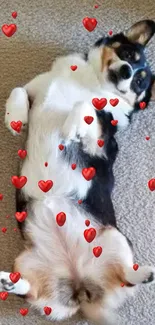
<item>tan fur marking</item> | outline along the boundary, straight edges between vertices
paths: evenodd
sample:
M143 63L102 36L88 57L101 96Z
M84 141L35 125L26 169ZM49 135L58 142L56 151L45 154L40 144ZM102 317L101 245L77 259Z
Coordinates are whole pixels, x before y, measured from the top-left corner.
M113 48L118 48L121 44L118 42L114 42L112 45Z
M119 60L119 59L114 50L115 49L106 46L103 48L102 55L102 69L101 71L103 71L106 67L107 69L110 64L115 62Z
M142 70L141 75L144 79L146 77L146 73L147 72L143 71Z
M129 286L133 286L133 285L126 281L125 276L123 269L123 266L119 264L118 265L117 262L115 264L111 264L109 263L106 268L107 268L107 271L105 275L104 274L104 278L106 289L112 291L117 287L121 285L121 283L124 283L124 285Z

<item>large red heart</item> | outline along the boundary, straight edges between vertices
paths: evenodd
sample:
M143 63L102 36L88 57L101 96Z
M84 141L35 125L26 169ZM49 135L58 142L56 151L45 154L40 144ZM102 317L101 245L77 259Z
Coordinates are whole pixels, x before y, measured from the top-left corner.
M116 99L110 99L110 104L114 107L119 103L119 99L115 98Z
M90 32L91 32L96 28L97 24L97 20L94 18L85 17L82 22L83 22L83 26Z
M21 212L17 212L16 211L15 216L17 220L17 221L22 222L26 219L27 215L27 212L23 211Z
M25 176L19 176L21 177L15 176L13 176L11 177L12 183L17 189L21 189L27 182L27 177Z
M40 180L38 183L39 188L44 192L48 192L53 186L53 181L52 180L48 180L46 181Z
M16 121L12 121L10 124L10 125L12 128L14 130L18 133L20 133L22 125L22 122L20 121L14 122Z
M14 272L16 273L10 273L9 278L10 276L10 280L14 283L17 283L21 277L20 273L18 272Z
M23 159L26 157L27 153L27 151L25 150L19 149L18 152L18 156Z
M56 221L59 226L63 226L65 224L66 220L66 214L63 212L59 212L61 213L58 213L56 217Z
M155 189L155 178L154 178L150 180L149 179L148 186L151 191L154 191Z
M0 292L0 297L2 300L6 300L8 297L8 292Z
M70 67L72 71L75 71L77 69L77 65L73 65Z
M96 169L94 167L91 167L87 168L83 168L82 170L82 174L84 178L88 181L90 181L96 174Z
M50 315L52 311L52 308L50 307L45 306L44 309L44 311L46 315Z
M89 243L93 241L96 235L96 231L95 228L89 228L91 229L86 229L84 232L84 236L87 242L89 242Z
M85 115L84 120L89 126L93 121L95 119L91 116L86 116Z
M99 257L101 255L102 251L102 247L100 246L95 247L93 249L93 253L95 257Z
M20 309L20 313L22 316L26 316L28 313L28 308L24 308L26 309L22 308Z
M5 24L2 26L2 30L4 34L8 37L10 37L16 32L17 28L16 24L11 24L9 25Z
M105 98L97 99L99 98L94 98L92 101L92 103L96 109L101 110L107 105L107 99Z

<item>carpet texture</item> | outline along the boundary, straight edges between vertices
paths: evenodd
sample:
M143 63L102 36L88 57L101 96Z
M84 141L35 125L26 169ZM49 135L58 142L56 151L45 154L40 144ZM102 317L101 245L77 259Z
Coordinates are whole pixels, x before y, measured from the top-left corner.
M13 230L17 225L14 217L15 209L15 190L12 185L10 179L12 175L16 175L19 159L16 151L23 146L21 137L13 137L4 126L4 108L5 102L12 88L25 84L37 74L49 69L53 60L56 56L74 51L83 51L88 49L98 38L111 29L115 32L123 30L139 20L144 18L155 19L155 0L106 0L98 2L91 0L21 0L0 1L0 25L17 23L17 32L9 39L0 31L0 117L1 121L0 132L0 192L5 196L0 203L0 270L10 271L14 259L22 249L22 241L18 230ZM149 108L134 116L133 122L127 130L117 135L120 149L119 155L115 165L115 171L116 183L113 196L119 227L130 239L133 243L135 252L135 262L142 263L155 264L155 192L151 192L147 186L147 181L155 176L155 134L154 130L155 122L155 105L151 104ZM120 319L120 325L138 325L155 325L155 284L150 287L142 286L134 298L128 300L119 311ZM18 297L12 295L5 301L0 300L0 325L44 325L50 323L31 309L25 318L19 314L20 307L26 308L27 304ZM94 17L98 20L98 27L91 33L85 30L82 24L82 20L85 16ZM147 50L149 60L155 72L155 36ZM63 322L63 324L88 324L77 315L71 320ZM12 18L11 13L16 10L18 15L16 19ZM6 234L1 231L2 226L7 228ZM98 8L94 9L95 3L100 4ZM150 136L150 140L146 141L145 136ZM6 218L7 214L11 217Z

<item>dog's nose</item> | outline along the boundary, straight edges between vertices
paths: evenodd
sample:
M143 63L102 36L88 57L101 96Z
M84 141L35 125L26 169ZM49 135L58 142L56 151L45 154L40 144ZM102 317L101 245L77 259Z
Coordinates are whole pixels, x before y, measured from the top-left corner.
M130 66L126 64L125 64L121 66L120 71L120 77L123 79L129 79L131 77L132 73Z

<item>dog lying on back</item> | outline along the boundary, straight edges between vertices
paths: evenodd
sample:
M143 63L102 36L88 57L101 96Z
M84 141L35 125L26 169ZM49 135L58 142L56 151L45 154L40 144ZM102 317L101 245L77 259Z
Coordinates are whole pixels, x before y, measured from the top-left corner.
M117 228L111 197L114 180L112 169L118 149L116 141L114 136L118 128L127 127L132 113L138 108L141 102L148 104L149 100L154 97L154 79L144 55L144 47L153 35L155 31L155 25L153 21L146 20L133 25L125 34L119 34L99 40L91 51L86 55L75 54L60 58L54 63L51 71L41 74L31 81L23 88L14 88L7 102L6 107L5 123L15 136L19 133L21 125L28 124L27 154L22 167L21 173L27 180L21 191L21 196L26 202L26 207L28 215L25 221L25 236L28 241L26 249L16 260L14 270L20 272L22 277L16 284L10 283L9 273L0 272L1 289L22 295L26 295L31 304L40 309L44 314L44 307L49 305L53 310L48 318L60 320L75 314L80 308L86 317L96 321L109 321L112 309L117 307L134 288L137 284L152 282L154 278L154 267L148 266L140 267L137 271L133 270L133 254L127 239ZM85 219L90 219L90 228L86 229ZM103 250L99 257L94 256L94 252ZM16 211L21 212L25 208L18 205ZM72 65L78 66L75 72L70 69ZM47 161L49 166L44 167ZM16 183L21 181L16 178ZM83 201L80 206L79 200Z

